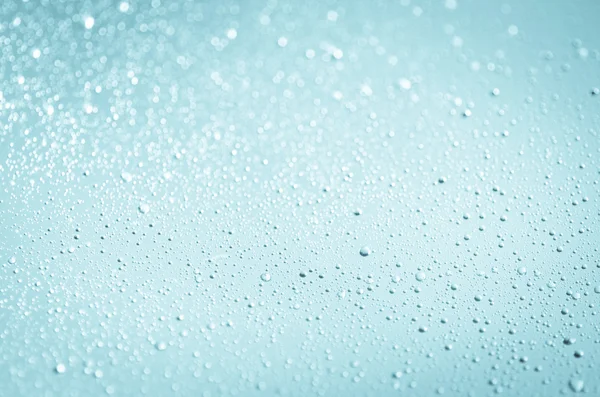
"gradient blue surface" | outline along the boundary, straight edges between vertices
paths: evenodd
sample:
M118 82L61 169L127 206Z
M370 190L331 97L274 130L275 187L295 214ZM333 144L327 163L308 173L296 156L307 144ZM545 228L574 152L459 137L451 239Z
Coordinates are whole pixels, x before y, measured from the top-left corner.
M401 0L397 1L38 1L4 0L0 12L0 396L535 396L600 395L600 293L599 222L600 130L600 1Z

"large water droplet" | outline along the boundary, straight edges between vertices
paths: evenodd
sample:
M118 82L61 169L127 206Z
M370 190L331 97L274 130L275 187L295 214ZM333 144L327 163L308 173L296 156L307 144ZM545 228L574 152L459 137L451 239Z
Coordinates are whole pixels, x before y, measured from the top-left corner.
M367 246L363 246L360 250L359 252L361 256L365 257L371 254L371 249Z

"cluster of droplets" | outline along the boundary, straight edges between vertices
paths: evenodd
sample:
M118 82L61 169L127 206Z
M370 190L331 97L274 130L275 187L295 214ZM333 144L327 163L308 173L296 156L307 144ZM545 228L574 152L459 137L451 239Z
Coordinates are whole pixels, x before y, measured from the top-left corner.
M0 379L7 396L51 394L53 390L89 390L90 394L268 395L435 394L451 395L597 393L599 385L593 371L597 365L597 308L600 286L596 229L598 224L598 45L597 38L573 39L565 46L538 34L516 5L470 4L448 0L436 5L405 0L392 4L295 3L291 1L207 6L197 1L144 2L52 3L8 2L0 7L0 54L4 77L0 85L0 259L0 318L8 321L1 338L7 369ZM575 27L553 2L543 17ZM594 26L593 17L581 15L583 26ZM553 41L551 50L536 47Z

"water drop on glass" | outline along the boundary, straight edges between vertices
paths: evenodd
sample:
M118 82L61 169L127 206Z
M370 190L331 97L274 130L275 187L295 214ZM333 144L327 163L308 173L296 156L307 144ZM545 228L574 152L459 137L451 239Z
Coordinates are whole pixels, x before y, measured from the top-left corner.
M261 280L265 282L269 282L271 279L271 275L268 273L264 273L260 276L261 278Z
M365 246L361 248L359 252L361 256L365 257L371 254L371 249L367 246Z

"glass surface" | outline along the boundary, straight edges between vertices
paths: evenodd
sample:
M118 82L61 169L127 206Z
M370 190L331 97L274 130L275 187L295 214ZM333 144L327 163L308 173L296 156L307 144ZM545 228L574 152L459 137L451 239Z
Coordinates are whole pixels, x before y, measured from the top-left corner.
M600 396L600 230L600 1L399 0L391 1L276 0L222 1L165 0L107 1L2 0L0 10L0 396L456 396Z

